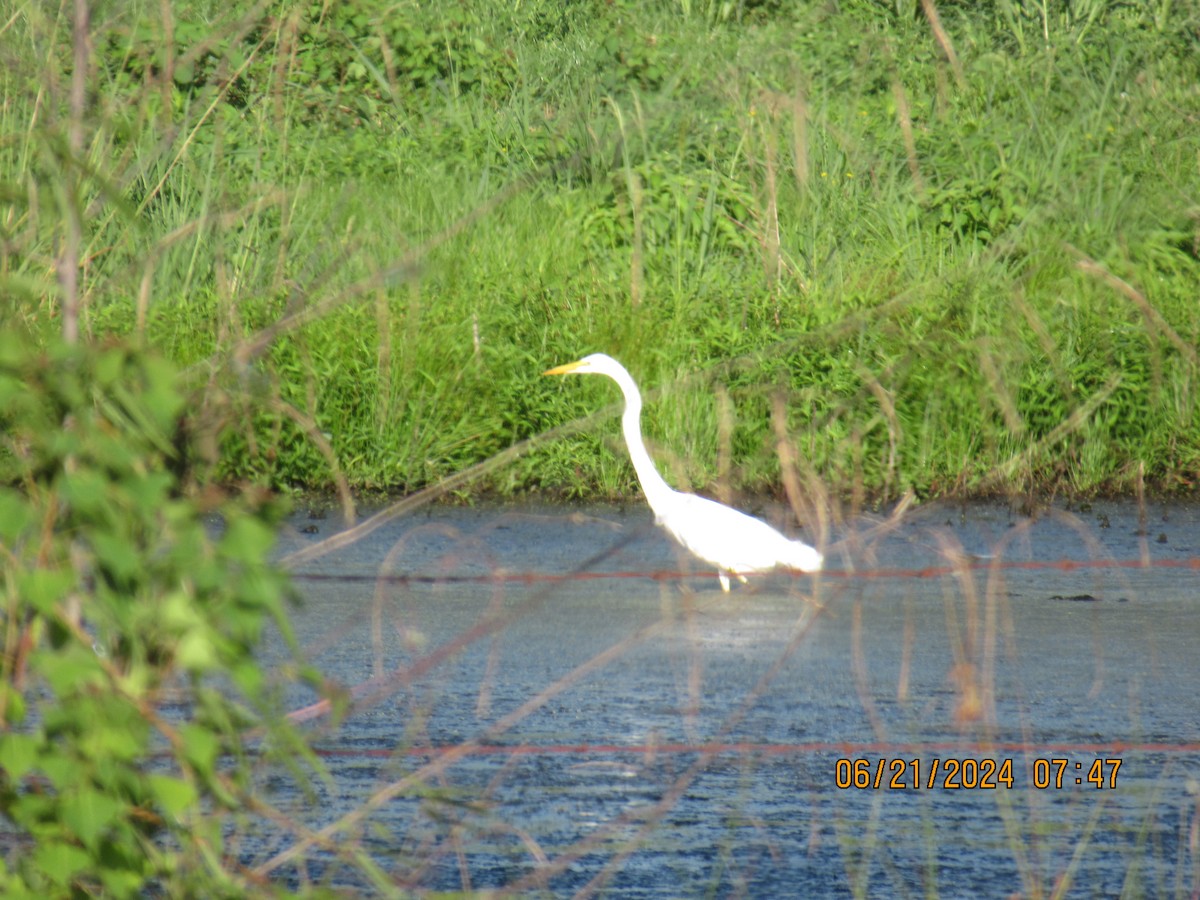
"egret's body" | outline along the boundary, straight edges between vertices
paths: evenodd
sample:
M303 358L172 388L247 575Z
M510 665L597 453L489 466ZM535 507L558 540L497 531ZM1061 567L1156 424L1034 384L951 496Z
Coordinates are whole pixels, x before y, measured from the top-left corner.
M696 556L716 566L723 591L728 591L730 575L746 582L745 574L768 571L780 566L807 572L820 570L824 559L817 550L799 541L790 540L766 523L712 500L672 489L659 474L644 445L640 422L642 402L636 383L621 364L605 354L592 354L579 361L547 370L544 375L601 373L615 380L624 395L625 407L622 419L623 434L639 481L659 524Z

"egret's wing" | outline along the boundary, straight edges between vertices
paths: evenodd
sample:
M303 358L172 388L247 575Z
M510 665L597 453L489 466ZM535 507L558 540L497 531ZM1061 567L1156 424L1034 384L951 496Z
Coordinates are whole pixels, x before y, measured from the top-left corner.
M692 553L726 571L735 572L767 571L780 564L810 570L820 568L820 554L803 544L790 540L765 522L712 500L694 495L675 492L664 509L656 510L659 523Z

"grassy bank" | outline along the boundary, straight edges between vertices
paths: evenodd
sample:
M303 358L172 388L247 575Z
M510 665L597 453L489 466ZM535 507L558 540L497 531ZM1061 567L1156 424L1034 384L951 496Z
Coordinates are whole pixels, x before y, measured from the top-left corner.
M1181 4L940 3L935 24L917 3L740 4L596 2L573 4L332 6L98 5L88 27L86 94L73 103L71 19L39 4L20 4L5 26L0 181L5 184L0 269L8 325L40 337L57 330L74 300L84 336L152 345L187 368L195 431L223 435L193 462L206 475L292 486L414 490L492 458L500 451L607 406L610 414L493 467L472 488L613 497L631 490L633 475L619 444L612 385L539 378L540 370L600 349L622 359L651 396L645 425L658 458L678 485L772 490L781 482L780 439L797 449L805 471L843 495L1127 489L1139 474L1165 490L1191 491L1200 463L1197 381L1200 210L1198 14Z

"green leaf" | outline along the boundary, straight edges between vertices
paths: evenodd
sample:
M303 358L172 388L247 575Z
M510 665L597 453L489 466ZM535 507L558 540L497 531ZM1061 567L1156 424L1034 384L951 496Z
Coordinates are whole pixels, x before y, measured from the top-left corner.
M97 702L99 724L95 724L79 739L79 749L89 758L98 761L102 767L122 760L133 761L145 751L146 724L125 702L109 700L102 706Z
M36 569L17 573L15 579L16 587L21 601L44 615L51 615L56 604L60 603L75 586L76 578L75 572L50 569Z
M75 645L64 650L54 653L48 651L40 652L35 655L35 665L43 671L52 690L61 697L79 693L87 686L102 686L105 680L104 669L93 650Z
M184 590L176 590L164 597L160 604L157 614L158 621L172 633L180 633L192 628L201 627L204 621L196 602L193 596Z
M209 777L214 773L217 756L220 749L219 739L213 732L199 725L189 724L181 729L186 749L187 760L197 771Z
M264 559L274 545L275 533L263 523L249 516L238 516L229 523L228 529L222 540L222 549L231 559L249 562L258 562Z
M4 409L8 414L27 427L27 420L37 403L37 397L31 393L27 384L21 379L0 371L0 409Z
M145 561L125 536L103 531L95 531L92 536L92 541L96 554L97 562L103 566L109 575L117 579L122 584L134 583L143 572Z
M85 468L64 475L59 484L63 498L70 504L76 514L90 519L105 517L111 504L109 496L109 482L100 472Z
M148 517L165 509L168 505L169 493L174 483L172 477L168 472L148 472L126 482L125 489L138 505L139 511Z
M212 670L218 663L218 654L211 635L205 628L193 628L188 631L180 638L175 651L176 660L180 666L192 672L204 672Z
M107 896L114 897L125 897L146 896L147 892L143 888L148 875L149 861L143 858L139 858L134 862L137 867L133 872L126 869L118 869L106 865L99 873Z
M20 493L8 488L0 488L0 539L11 544L16 543L18 538L34 522L34 514L30 505Z
M266 687L266 677L263 669L255 658L247 658L232 668L229 674L242 692L249 698L259 698L262 694Z
M114 347L99 354L95 359L93 373L96 380L100 385L107 386L118 382L124 374L124 370L126 359L126 354L123 349Z
M17 687L8 682L2 682L0 686L0 709L4 709L4 718L1 724L12 725L19 724L25 721L27 707L25 696Z
M21 879L12 876L3 860L0 860L0 890L8 900L41 900L42 894L34 891Z
M26 363L31 351L31 343L15 330L6 328L0 331L0 367L7 368L22 368Z
M34 852L34 865L47 879L49 883L65 887L74 879L77 874L89 867L92 860L86 851L76 846L59 841L40 842Z
M84 845L94 851L98 846L100 839L113 821L121 814L125 807L123 803L113 797L90 788L83 788L76 793L67 795L64 799L62 807L62 821Z
M158 417L161 424L168 426L182 410L185 404L185 400L178 390L178 375L174 364L160 357L149 357L142 362L147 382L143 397L147 407Z
M198 793L194 785L182 779L162 775L152 774L148 776L149 788L160 809L170 818L179 819L198 803Z
M63 790L83 776L78 759L71 757L56 749L51 749L40 756L38 763L38 768L58 790Z
M0 736L0 766L12 780L19 780L37 764L42 742L35 735L10 733Z

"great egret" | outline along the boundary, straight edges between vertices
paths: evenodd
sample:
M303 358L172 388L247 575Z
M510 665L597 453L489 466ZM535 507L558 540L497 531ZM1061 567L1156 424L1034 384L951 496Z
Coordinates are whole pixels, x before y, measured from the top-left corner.
M659 525L663 527L694 555L716 566L723 591L729 592L731 575L746 583L745 574L769 571L780 566L806 572L818 571L823 563L822 553L804 543L789 539L766 523L712 500L672 489L659 474L644 445L640 423L642 400L637 385L626 369L617 360L598 352L575 362L548 369L543 375L586 374L603 374L614 380L624 394L625 406L622 421L624 438L639 481Z

